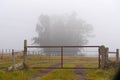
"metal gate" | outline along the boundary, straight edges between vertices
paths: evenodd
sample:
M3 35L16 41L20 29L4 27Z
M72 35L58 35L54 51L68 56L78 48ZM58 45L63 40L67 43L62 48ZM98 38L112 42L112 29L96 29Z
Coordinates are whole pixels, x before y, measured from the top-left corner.
M99 46L27 46L27 41L25 41L24 46L24 63L30 65L31 65L32 68L37 68L35 69L44 68L49 68L66 69L92 69L99 68L100 66L100 59ZM37 50L36 51L34 50L35 51L30 51L30 49L34 49L33 48ZM75 67L77 66L80 65L84 67ZM94 53L95 54L94 56L90 56Z

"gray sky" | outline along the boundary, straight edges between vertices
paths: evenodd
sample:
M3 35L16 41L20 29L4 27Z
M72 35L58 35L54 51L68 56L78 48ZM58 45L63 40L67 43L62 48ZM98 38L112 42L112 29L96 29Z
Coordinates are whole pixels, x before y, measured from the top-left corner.
M38 17L42 14L62 14L71 12L76 11L80 18L84 20L88 23L92 24L94 28L94 32L92 33L96 36L94 38L90 38L90 41L88 45L101 45L103 44L107 46L112 50L117 49L115 48L120 48L120 38L119 40L120 28L120 1L118 0L0 0L0 49L12 49L10 48L17 49L23 49L23 40L26 39L30 42L27 44L31 44L32 43L31 38L36 35L37 35L35 31L36 24L38 20Z

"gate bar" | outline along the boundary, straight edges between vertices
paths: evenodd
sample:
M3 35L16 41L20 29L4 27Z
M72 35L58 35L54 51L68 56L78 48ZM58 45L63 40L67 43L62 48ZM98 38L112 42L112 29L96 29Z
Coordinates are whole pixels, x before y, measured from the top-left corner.
M116 54L116 52L107 52L110 54Z
M60 69L62 68L60 67L32 67L32 69ZM100 68L95 68L83 67L84 68L76 67L78 68L70 67L63 67L62 69L98 69Z
M61 47L61 68L63 68L63 47Z
M100 65L101 62L100 57L101 53L100 52L100 47L98 50L99 54L98 52L98 57L99 55L98 60L99 61L98 68L102 67Z
M76 47L74 48L79 47L92 47L90 48L95 47L97 48L101 46L27 46L27 48L62 48L60 47L68 48L72 48Z

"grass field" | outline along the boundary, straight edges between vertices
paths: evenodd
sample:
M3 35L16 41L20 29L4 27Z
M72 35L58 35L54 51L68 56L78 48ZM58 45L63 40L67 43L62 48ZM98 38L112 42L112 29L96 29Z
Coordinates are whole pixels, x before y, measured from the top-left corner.
M4 56L4 58L2 59L0 59L0 70L2 68L6 68L12 65L13 65L13 58L10 56ZM14 62L19 63L23 61L23 59L21 58L16 58L16 61Z
M29 56L27 57L28 61L27 61L30 68L29 70L23 70L25 69L20 70L10 71L6 71L0 70L0 80L25 80L29 77L40 72L41 69L32 69L32 67L46 67L51 66L51 65L62 61L60 61L60 56L39 56L33 55L35 56ZM64 63L63 67L73 67L71 68L75 67L75 66L80 64L84 66L84 67L97 68L98 66L98 58L96 57L88 57L72 56L64 56L63 61L64 59ZM37 77L36 80L73 80L77 78L81 78L81 75L75 74L73 71L73 69L54 69L54 70L48 73L41 77ZM84 72L85 70L87 80L111 80L111 79L114 75L116 71L116 69L112 67L111 68L106 70L98 69L84 69ZM1 64L0 68L5 68L11 65L12 63L12 58L9 58L7 57L5 58L1 60L0 59L0 64ZM20 62L23 60L20 58L15 59L17 60L16 63Z
M63 63L64 63L63 67L73 67L78 64L80 64L84 65L85 68L98 68L98 58L96 57L88 57L74 56L64 56L63 59ZM28 65L32 66L36 66L47 67L49 65L55 64L56 63L61 62L61 57L59 56L39 56L39 57L34 55L34 57L33 55L31 59L31 56L28 56L27 60L28 58ZM68 64L69 62L69 66ZM92 65L94 66L91 66Z

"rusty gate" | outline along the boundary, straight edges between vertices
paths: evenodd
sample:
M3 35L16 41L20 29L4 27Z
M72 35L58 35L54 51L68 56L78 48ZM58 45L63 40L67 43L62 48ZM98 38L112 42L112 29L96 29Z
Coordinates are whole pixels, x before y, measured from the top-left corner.
M24 46L24 63L32 66L32 68L37 68L35 69L44 68L49 68L66 69L93 69L100 68L100 57L99 46L27 46L27 42L25 39ZM90 54L94 52L97 55L93 57L94 56L88 56L84 54ZM31 51L30 53L29 49L33 49L34 48L40 49L39 50L35 52L36 51ZM78 65L82 65L84 67L75 67ZM31 63L35 62L34 63L34 64ZM33 57L33 61L32 59Z

